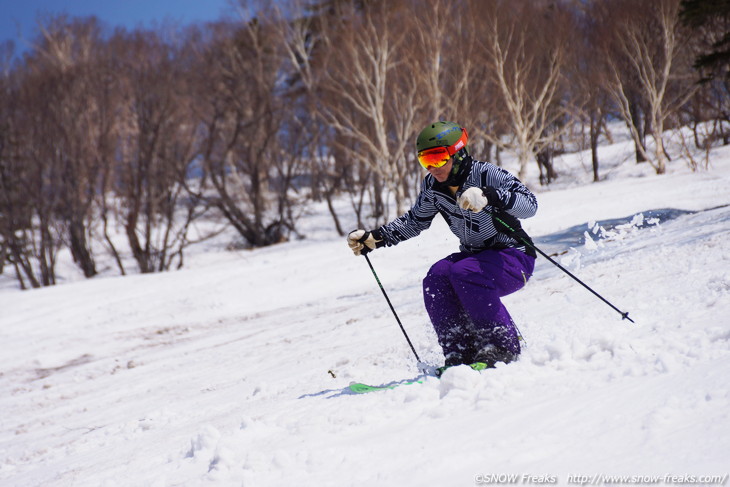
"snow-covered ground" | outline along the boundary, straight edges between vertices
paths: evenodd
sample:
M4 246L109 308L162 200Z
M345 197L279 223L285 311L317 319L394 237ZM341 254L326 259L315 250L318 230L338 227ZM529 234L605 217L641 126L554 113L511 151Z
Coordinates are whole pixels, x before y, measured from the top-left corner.
M324 207L314 207L306 222L308 239L252 251L200 251L188 257L185 270L161 274L96 278L23 293L5 284L0 293L0 486L468 486L494 483L522 485L619 482L667 485L694 480L717 486L728 479L730 461L730 147L714 150L709 170L692 174L680 159L671 163L668 175L656 176L649 166L632 163L629 143L602 147L606 180L592 185L585 155L566 155L557 162L564 179L547 190L527 181L538 192L539 215L523 223L536 242L637 322L631 324L543 258L527 288L504 299L527 342L521 361L481 373L462 367L451 369L441 379L365 395L347 394L349 382L383 383L417 376L416 362L364 259L353 257L342 238L334 233ZM421 300L421 279L432 262L456 249L457 243L439 218L417 239L373 253L371 259L422 360L440 364L441 355ZM649 210L685 209L679 216L665 212L650 214Z

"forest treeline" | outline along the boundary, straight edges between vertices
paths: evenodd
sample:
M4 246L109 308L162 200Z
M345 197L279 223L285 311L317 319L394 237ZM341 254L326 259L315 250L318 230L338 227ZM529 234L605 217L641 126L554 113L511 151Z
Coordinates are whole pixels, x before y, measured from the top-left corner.
M109 29L94 18L51 17L40 21L31 47L17 56L11 43L0 45L0 272L15 275L22 289L55 284L59 252L68 251L86 278L100 273L99 262L111 256L120 274L158 272L182 266L185 248L216 231L208 222L218 220L235 228L245 246L263 246L300 236L297 223L307 202L327 202L338 233L345 233L332 201L345 196L363 228L381 223L408 208L423 175L415 161L414 139L425 124L437 119L458 121L469 129L470 145L479 158L499 162L503 150L516 155L522 176L529 164L538 164L542 185L559 177L551 158L570 147L592 148L594 179L602 177L596 147L608 120L623 120L634 138L637 162L649 164L661 175L672 162L662 137L681 127L692 129L682 139L688 154L730 141L730 110L728 68L730 9L727 1L675 0L370 0L290 2L241 2L236 18L173 29ZM690 164L703 164L688 155Z

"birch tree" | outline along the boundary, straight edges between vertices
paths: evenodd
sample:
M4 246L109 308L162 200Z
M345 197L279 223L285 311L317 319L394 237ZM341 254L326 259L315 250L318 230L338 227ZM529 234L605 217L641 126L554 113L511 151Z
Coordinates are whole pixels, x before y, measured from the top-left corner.
M636 2L624 0L614 0L596 4L603 18L611 28L606 34L609 40L603 53L608 67L607 87L623 118L627 121L637 148L659 175L665 173L668 159L664 141L664 132L667 127L667 121L692 95L696 88L691 82L692 75L688 65L680 60L687 57L683 51L683 39L679 16L679 0L657 0L653 2ZM629 82L633 77L646 104L646 123L654 144L652 151L644 146L632 109Z
M370 168L375 176L373 184L375 201L374 216L376 220L386 220L388 216L379 186L386 188L393 196L398 214L405 210L408 187L404 182L415 175L413 163L406 160L406 155L415 138L416 128L423 123L415 116L421 104L417 77L413 75L412 59L402 55L409 41L406 25L408 15L402 6L390 3L373 3L360 12L351 7L345 8L339 13L343 21L330 33L332 45L338 47L327 52L319 90L324 120L342 137L338 149L354 164Z
M333 157L334 131L330 130L322 117L317 92L322 73L318 65L331 46L327 31L328 15L309 11L309 7L302 0L294 0L288 4L275 6L272 15L275 40L282 48L284 71L291 95L303 108L297 117L292 117L300 130L310 142L306 152L308 156L308 168L311 178L311 198L315 201L325 200L337 231L343 237L345 233L335 206L335 198L342 192L356 194L360 189L351 183L349 175L351 166L345 158ZM361 213L355 208L359 219Z
M508 139L491 134L491 142L516 154L519 165L519 178L525 179L528 164L540 152L557 139L568 127L560 127L558 123L566 118L570 112L563 99L564 76L563 71L569 59L570 33L571 29L568 12L561 10L560 4L551 4L549 10L547 2L497 1L486 4L482 13L484 20L484 31L481 37L481 48L489 67L488 74L494 86L505 125L510 129Z

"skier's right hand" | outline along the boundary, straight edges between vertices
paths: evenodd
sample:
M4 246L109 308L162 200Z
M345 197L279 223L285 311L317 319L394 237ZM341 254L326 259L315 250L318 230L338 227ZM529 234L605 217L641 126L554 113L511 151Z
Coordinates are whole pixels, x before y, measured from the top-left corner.
M347 237L348 245L356 256L363 255L369 252L385 245L385 243L379 230L369 231L358 229L349 233Z

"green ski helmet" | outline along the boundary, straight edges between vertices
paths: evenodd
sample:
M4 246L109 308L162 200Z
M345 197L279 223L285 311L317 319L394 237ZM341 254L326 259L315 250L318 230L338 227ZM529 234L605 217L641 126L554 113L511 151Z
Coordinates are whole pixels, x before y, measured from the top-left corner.
M437 147L446 147L452 156L467 145L468 137L466 130L458 124L450 121L439 121L429 125L421 131L417 138L416 145L416 151L420 152L426 149Z
M423 129L417 138L416 145L418 161L424 169L443 167L451 159L454 163L449 178L452 183L460 179L464 172L469 169L470 164L461 164L468 156L466 145L468 140L467 131L462 127L454 122L441 121L431 124Z

